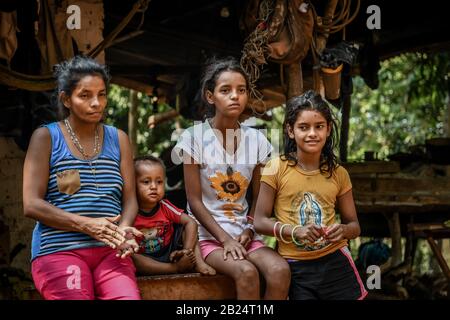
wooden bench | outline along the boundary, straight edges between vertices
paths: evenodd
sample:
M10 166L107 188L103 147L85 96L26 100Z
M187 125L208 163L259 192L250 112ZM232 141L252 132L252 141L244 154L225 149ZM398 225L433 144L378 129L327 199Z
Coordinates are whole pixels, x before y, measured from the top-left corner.
M415 251L417 246L417 239L422 238L426 239L444 275L449 283L450 285L450 269L447 263L435 241L435 239L450 238L450 228L447 227L440 223L412 223L408 225L408 235L406 248L405 253L405 260L408 259L407 261L412 265L414 260Z
M234 282L232 279L224 275L207 276L203 276L199 273L182 274L164 275L140 277L137 278L141 294L142 300L231 300L236 299L236 292ZM41 300L42 298L34 287L27 290L25 297L31 300Z
M207 276L203 276L199 273L190 273L188 274L180 274L142 277L138 277L138 283L143 300L215 300L236 299L236 292L234 282L231 278L223 275Z

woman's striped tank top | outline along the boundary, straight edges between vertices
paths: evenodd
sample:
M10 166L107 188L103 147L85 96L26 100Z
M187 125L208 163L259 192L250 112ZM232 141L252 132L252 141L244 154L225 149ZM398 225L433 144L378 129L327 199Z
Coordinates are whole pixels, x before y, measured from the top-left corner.
M56 121L45 126L50 131L52 148L51 152L49 178L45 200L51 204L72 214L96 218L103 217L113 217L119 215L122 209L122 193L123 181L120 170L120 149L117 129L103 124L104 134L102 149L99 155L91 161L92 167L88 161L74 157L68 147L60 127ZM32 249L32 260L40 256L62 251L91 247L104 246L103 242L98 241L87 235L82 233L59 230L45 225L38 221L33 232Z

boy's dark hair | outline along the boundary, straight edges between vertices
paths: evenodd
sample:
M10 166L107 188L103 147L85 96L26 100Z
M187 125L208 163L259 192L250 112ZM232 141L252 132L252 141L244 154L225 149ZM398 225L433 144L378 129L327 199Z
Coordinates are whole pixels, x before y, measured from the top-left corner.
M203 72L200 80L201 96L202 101L207 108L206 117L211 117L215 115L215 109L214 105L209 104L205 97L206 91L214 92L216 85L217 80L222 73L226 71L231 71L239 73L244 77L248 90L249 84L249 78L247 74L241 66L239 62L233 57L229 56L230 57L221 58L213 57L207 60L203 68Z
M299 114L303 111L307 110L319 112L326 120L327 125L331 126L330 134L327 138L321 153L319 168L321 173L328 172L330 178L338 165L337 157L334 153L334 149L337 144L338 137L337 124L334 115L327 102L322 99L321 95L311 90L309 90L302 94L302 95L291 98L287 103L284 122L283 124L284 134L284 152L280 158L284 161L289 161L291 166L296 166L298 162L296 155L297 147L295 140L290 138L288 134L288 127L293 128Z
M74 89L82 78L89 75L99 75L103 80L107 90L109 85L110 77L108 67L101 64L94 59L80 55L79 55L72 58L54 66L54 76L56 79L56 85L57 85L54 96L54 101L58 109L59 119L63 119L67 117L70 112L63 104L60 97L61 92L64 92L66 96L71 96Z
M164 162L160 159L154 156L150 155L143 155L135 158L134 157L134 161L135 171L138 167L140 162L149 162L152 164L160 165L163 169L164 173L166 173L166 168Z

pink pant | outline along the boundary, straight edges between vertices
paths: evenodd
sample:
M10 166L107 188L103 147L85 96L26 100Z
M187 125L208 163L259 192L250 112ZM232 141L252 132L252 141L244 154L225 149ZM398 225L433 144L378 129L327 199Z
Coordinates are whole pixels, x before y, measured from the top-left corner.
M206 258L212 251L220 249L224 249L221 243L216 240L201 240L203 241L199 241L200 248L203 259L207 259ZM258 240L252 240L246 249L247 253L250 253L262 247L265 247L265 245L262 241Z
M39 257L32 262L32 274L35 285L43 298L47 300L91 300L95 299L110 300L140 300L140 295L135 276L135 267L130 257L123 259L115 256L116 251L108 247L93 247L95 248L80 249L69 251L63 251Z

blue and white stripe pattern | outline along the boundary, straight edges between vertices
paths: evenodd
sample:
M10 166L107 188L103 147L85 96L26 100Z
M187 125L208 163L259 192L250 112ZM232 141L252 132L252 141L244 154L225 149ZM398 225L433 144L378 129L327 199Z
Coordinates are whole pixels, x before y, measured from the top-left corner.
M52 148L48 186L45 200L51 204L67 212L83 216L95 218L106 217L114 217L120 214L122 209L122 193L123 181L120 171L120 149L117 129L113 127L104 125L104 136L102 149L98 157L91 161L95 171L95 177L88 161L79 159L73 156L67 145L58 123L54 122L45 126L49 130L52 141ZM32 250L32 258L57 252L105 245L104 243L96 240L86 234L59 230L37 222L33 233ZM60 171L71 170L78 170L80 178L80 189L72 195L63 193L58 190L56 174Z

